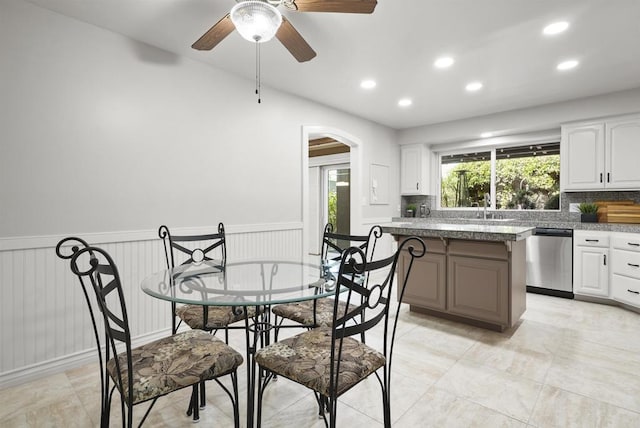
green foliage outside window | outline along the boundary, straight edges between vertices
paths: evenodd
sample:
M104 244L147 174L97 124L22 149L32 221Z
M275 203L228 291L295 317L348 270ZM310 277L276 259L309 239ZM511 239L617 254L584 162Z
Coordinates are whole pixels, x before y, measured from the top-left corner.
M547 156L534 156L509 159L497 159L496 164L496 200L498 209L559 209L559 190L560 160L559 155L549 155ZM491 186L491 161L482 161L464 162L458 163L441 178L441 206L450 208L464 206L483 206L485 193L489 193ZM468 201L463 201L456 204L456 194L460 170L465 170L468 184Z
M328 197L328 219L329 223L330 223L336 227L337 223L337 192L334 190L329 192Z

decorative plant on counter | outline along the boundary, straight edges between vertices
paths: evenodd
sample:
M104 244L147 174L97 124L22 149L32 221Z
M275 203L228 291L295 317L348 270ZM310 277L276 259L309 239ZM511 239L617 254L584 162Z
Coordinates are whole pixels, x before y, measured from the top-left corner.
M581 213L581 222L597 222L597 216L598 206L594 203L589 203L583 202L577 207Z
M407 204L406 207L406 213L407 217L414 217L416 213L417 206L414 204Z

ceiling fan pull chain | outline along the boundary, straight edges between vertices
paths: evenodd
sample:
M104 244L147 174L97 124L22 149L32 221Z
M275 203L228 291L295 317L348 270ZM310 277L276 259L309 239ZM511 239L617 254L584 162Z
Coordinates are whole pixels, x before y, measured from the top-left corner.
M258 102L260 105L261 101L260 95L261 89L261 74L260 61L260 44L257 39L256 42L256 88L255 92L258 97Z

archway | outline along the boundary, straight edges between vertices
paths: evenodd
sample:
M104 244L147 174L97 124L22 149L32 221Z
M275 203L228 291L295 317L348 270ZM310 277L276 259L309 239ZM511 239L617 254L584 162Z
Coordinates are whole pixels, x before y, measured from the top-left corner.
M362 189L361 146L361 140L351 135L346 132L335 128L318 125L309 126L309 125L302 126L302 136L301 140L302 150L302 217L303 225L302 248L303 254L307 255L309 251L309 239L311 231L309 207L309 140L322 137L330 137L341 143L350 147L350 158L351 178L350 195L352 203L350 224L352 231L356 232L360 230L361 223Z

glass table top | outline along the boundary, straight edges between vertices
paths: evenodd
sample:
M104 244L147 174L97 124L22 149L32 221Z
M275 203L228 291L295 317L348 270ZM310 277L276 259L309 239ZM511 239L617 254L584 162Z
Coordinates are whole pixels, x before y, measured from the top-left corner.
M207 261L180 266L173 269L156 272L143 280L141 287L145 293L157 298L180 303L217 306L249 306L285 303L314 299L335 294L335 275L339 267L338 263L325 264L321 265L303 262L258 260L233 263L227 263L224 268L217 262Z

